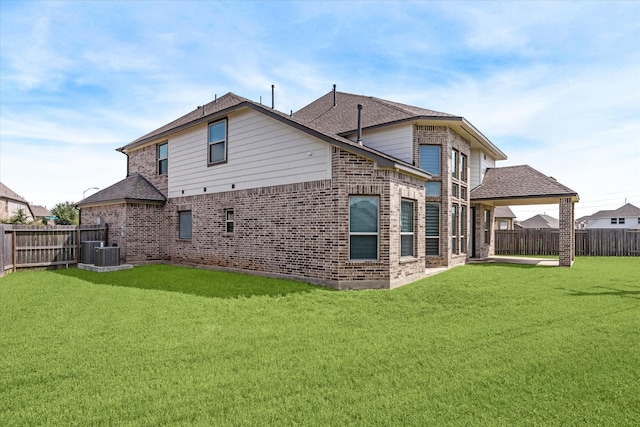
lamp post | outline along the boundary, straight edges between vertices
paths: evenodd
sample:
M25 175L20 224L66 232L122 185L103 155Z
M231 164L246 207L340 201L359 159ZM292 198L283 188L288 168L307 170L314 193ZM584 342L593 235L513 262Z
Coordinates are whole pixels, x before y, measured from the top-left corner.
M86 192L94 189L98 190L100 188L96 187L92 187L85 189L83 192L83 200L85 197Z

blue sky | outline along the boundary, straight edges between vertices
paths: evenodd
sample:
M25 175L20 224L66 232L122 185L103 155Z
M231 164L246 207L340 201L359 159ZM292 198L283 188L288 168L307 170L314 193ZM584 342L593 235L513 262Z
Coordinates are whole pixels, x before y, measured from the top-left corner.
M294 111L331 90L334 82L340 91L373 96L464 116L510 157L497 166L528 164L578 192L582 201L576 206L576 217L621 206L626 201L640 207L640 2L162 2L140 1L96 2L0 1L0 7L0 180L32 203L51 207L61 201L79 201L89 187L104 188L126 177L126 157L114 150L228 91L270 104L271 84L276 84L275 108L285 112ZM557 217L557 206L530 206L514 209L521 220L543 212Z

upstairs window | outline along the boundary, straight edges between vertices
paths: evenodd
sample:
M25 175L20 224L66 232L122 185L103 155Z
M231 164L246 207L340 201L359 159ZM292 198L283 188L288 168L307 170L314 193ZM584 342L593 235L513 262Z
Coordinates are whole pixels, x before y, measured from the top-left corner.
M441 147L437 145L421 145L419 150L420 164L420 168L426 171L434 176L440 176L441 172Z
M349 221L349 243L350 259L355 260L378 260L378 236L379 198L376 196L351 196L349 202L350 203L349 210L350 214Z
M611 218L611 224L617 224L617 218Z
M459 154L457 150L452 150L452 159L451 163L452 175L453 178L458 178L458 168Z
M405 257L414 256L414 202L409 200L401 200L401 207L400 217L401 223L401 257Z
M168 174L168 143L164 143L157 146L157 153L158 165L157 170L159 175L164 175Z
M227 122L226 119L213 123L209 124L208 131L208 165L225 162L227 159Z
M467 167L467 156L462 154L460 156L460 180L466 182L467 182L468 178Z
M618 224L625 224L625 218L618 218Z

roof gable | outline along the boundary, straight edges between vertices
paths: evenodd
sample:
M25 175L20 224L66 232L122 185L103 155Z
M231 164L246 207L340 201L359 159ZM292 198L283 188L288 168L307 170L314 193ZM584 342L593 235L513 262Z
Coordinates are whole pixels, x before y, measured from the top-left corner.
M538 214L526 220L522 221L518 223L521 227L526 228L532 229L533 228L537 229L552 228L554 229L559 228L559 220L545 214Z
M164 203L167 199L145 178L139 174L133 174L113 185L95 193L79 202L77 206L82 207L105 204L120 203L128 201L136 201L158 203Z
M576 192L560 183L551 177L547 176L527 165L521 165L507 167L487 169L483 180L481 184L472 190L470 194L471 200L485 200L531 198L556 197L571 197L577 199L578 196Z
M248 108L268 116L322 140L375 161L381 167L391 167L423 177L428 178L429 174L411 164L374 149L359 144L344 137L330 132L312 123L306 123L296 118L234 94L229 93L137 139L118 150L126 153L150 142L167 137L179 131L201 124L206 123L229 114L242 108Z
M516 216L509 206L496 206L494 212L494 217L497 218L516 218Z

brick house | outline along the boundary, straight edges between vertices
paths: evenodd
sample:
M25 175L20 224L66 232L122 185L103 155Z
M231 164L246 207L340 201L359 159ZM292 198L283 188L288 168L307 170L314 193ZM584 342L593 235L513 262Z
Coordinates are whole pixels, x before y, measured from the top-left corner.
M512 199L533 201L541 195L514 185L505 192L504 185L486 184L486 176L506 168L495 168L495 162L507 156L466 120L461 117L375 98L339 92L335 89L291 115L229 93L118 149L127 156L128 170L126 179L79 202L82 224L103 221L110 225L109 240L121 246L121 257L128 262L162 261L209 266L218 268L295 278L337 288L392 288L424 277L425 268L463 264L470 258L492 255L493 207ZM569 204L571 224L576 193L563 187L563 193L554 197ZM476 203L471 189L483 189Z

